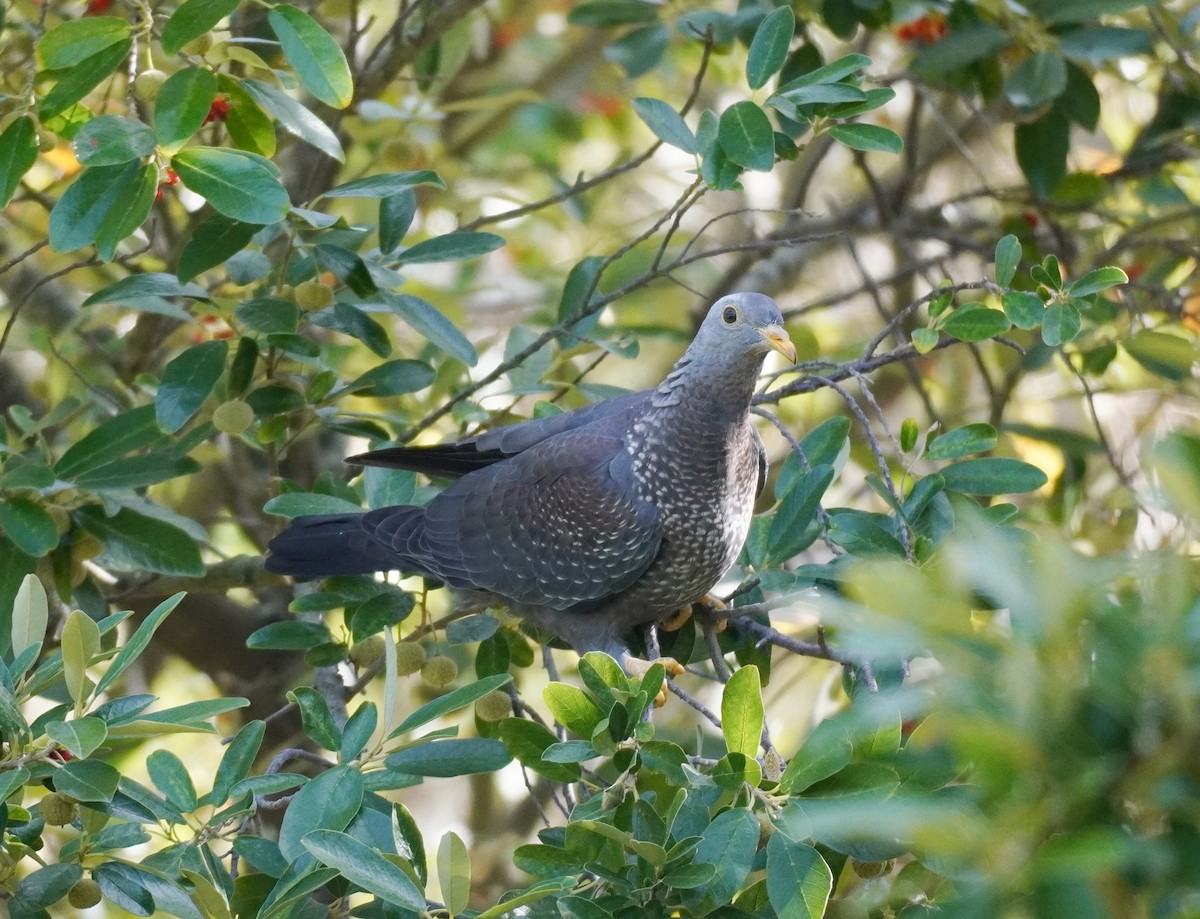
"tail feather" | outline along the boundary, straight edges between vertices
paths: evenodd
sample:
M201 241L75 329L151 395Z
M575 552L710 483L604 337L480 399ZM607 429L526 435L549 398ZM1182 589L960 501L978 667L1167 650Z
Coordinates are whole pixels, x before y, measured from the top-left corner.
M265 566L269 571L304 578L313 578L349 574L363 574L396 569L419 573L407 558L397 552L387 543L376 538L372 528L364 527L364 514L300 516L291 522L286 530L270 542ZM412 511L419 514L421 508L393 508L392 511Z

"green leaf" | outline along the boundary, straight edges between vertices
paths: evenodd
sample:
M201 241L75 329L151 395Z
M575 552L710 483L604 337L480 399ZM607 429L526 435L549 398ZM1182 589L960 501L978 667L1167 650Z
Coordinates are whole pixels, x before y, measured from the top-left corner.
M1017 237L1013 234L1007 234L997 242L995 252L995 279L997 284L1003 287L1010 285L1014 277L1022 255L1022 247Z
M452 832L448 832L442 836L437 855L438 876L443 902L452 917L458 915L467 907L471 888L471 867L469 854L466 846L458 835Z
M852 554L865 557L888 556L898 558L905 558L904 546L883 524L881 519L875 515L853 510L840 509L830 513L827 535L829 539Z
M383 290L384 301L390 308L415 330L446 353L470 367L477 363L478 355L474 346L448 318L427 301L413 295L399 295Z
M567 20L571 25L592 26L609 26L651 23L657 21L659 12L655 5L639 0L593 0L576 6L568 12Z
M288 518L318 514L363 513L362 507L340 497L306 492L288 492L271 499L264 505L264 510L268 513Z
M753 759L759 748L763 726L764 713L759 672L756 665L748 665L740 668L732 676L723 689L721 708L722 730L728 751L732 753L739 753Z
M1179 336L1151 329L1143 329L1122 343L1125 351L1147 370L1168 380L1183 380L1190 376L1200 354L1192 341Z
M1124 271L1117 267L1102 267L1089 272L1081 278L1067 286L1066 292L1068 296L1082 298L1128 283L1128 277Z
M27 115L14 120L0 135L0 208L5 207L15 194L25 173L33 166L37 156L37 137L33 119Z
M353 99L353 80L348 63L339 45L312 17L290 4L279 4L271 8L267 20L278 38L284 54L295 69L302 84L315 97L331 107L344 110Z
M337 330L360 340L378 356L385 357L391 354L392 346L386 330L362 310L347 303L336 302L331 309L309 315L310 320L316 325Z
M255 720L246 724L240 729L227 746L216 771L208 804L219 808L228 798L233 787L247 777L257 757L265 735L266 726L263 720Z
M364 792L362 775L356 768L346 765L339 765L331 768L312 779L299 790L287 808L279 832L279 847L284 857L292 862L307 851L301 840L314 830L340 831L345 829L361 808Z
M101 640L100 630L95 621L82 610L74 610L69 615L62 629L61 646L64 682L71 697L78 705L90 697L91 684L86 675L86 670L100 650Z
M112 238L117 228L125 228L138 216L130 210L133 205L141 205L145 194L146 178L154 175L153 167L133 161L119 165L86 168L61 196L52 209L49 222L49 237L52 248L60 252L68 252L102 240L115 244ZM145 218L143 213L136 221L134 228Z
M843 724L831 717L818 724L807 737L796 755L792 757L780 781L780 790L787 794L794 795L804 791L814 784L840 772L850 761L852 754L851 740Z
M300 711L305 732L310 738L323 748L334 751L339 749L341 742L341 734L333 720L328 704L320 693L310 687L298 687L288 693L289 700L295 703ZM315 625L315 623L285 623L291 625Z
M318 828L301 837L301 842L304 848L323 863L337 870L346 880L385 901L394 904L414 913L423 913L426 909L426 898L405 872L374 849L345 833L329 828Z
M185 593L179 592L158 604L141 622L134 633L113 659L104 675L97 684L95 694L100 695L128 669L147 647L154 633L164 620L183 598Z
M789 6L781 6L767 15L758 26L750 46L746 66L747 83L751 89L759 89L783 67L795 30L795 16Z
M775 161L773 129L764 111L752 101L745 100L733 104L722 113L718 128L718 139L721 148L730 161L745 168L758 171L770 171Z
M355 395L376 397L400 395L419 391L430 385L436 377L434 370L424 362L412 360L392 360L380 364L363 374L349 385Z
M246 647L255 650L307 650L332 641L332 637L327 627L322 623L290 620L273 622L259 628L246 639Z
M176 55L185 44L209 32L223 19L231 14L238 6L238 0L185 0L170 17L162 28L161 40L164 52L169 55Z
M348 249L330 244L318 244L314 249L314 254L319 265L330 271L341 280L356 294L362 297L369 297L375 294L378 288L364 262L360 256Z
M940 340L940 334L937 329L929 328L920 328L912 331L911 337L915 350L922 355L930 353L936 347Z
M178 152L199 129L207 116L218 89L217 77L208 68L190 67L180 70L170 76L162 86L155 101L155 133L164 153L169 155Z
M983 341L1010 330L1011 326L1007 316L1001 311L985 307L979 304L966 304L954 310L946 317L941 326L943 331L960 341Z
M260 225L244 223L216 212L195 228L179 257L176 271L178 279L183 282L189 281L205 271L223 264L234 254L243 250L260 229Z
M1018 163L1033 190L1040 196L1049 196L1057 184L1066 175L1066 158L1069 147L1069 124L1066 118L1053 107L1037 121L1017 124L1015 131L1015 150Z
M1030 274L1033 280L1056 291L1061 291L1063 287L1061 269L1057 256L1052 254L1046 256L1040 264L1032 266Z
M1039 4L1038 15L1048 24L1084 22L1096 19L1102 16L1126 12L1144 6L1144 0L1054 0L1054 2Z
M176 433L196 414L223 374L228 353L228 343L223 340L212 340L195 345L182 352L166 365L155 398L156 418L165 433Z
M715 783L723 788L734 792L746 784L756 788L762 780L762 768L756 759L741 753L729 752L713 766L710 776Z
M11 904L11 908L16 915L36 916L41 911L61 900L82 877L83 867L76 862L65 862L38 868L22 878L15 886Z
M1152 37L1143 29L1096 25L1087 25L1071 29L1058 35L1058 46L1062 54L1069 58L1076 58L1087 62L1097 67L1111 60L1127 57L1135 57L1150 54L1153 47Z
M513 677L506 673L487 677L458 688L423 705L408 715L402 723L389 734L389 739L402 735L454 711L467 707L489 693L509 683Z
M1042 340L1049 346L1056 347L1072 340L1077 336L1081 329L1082 321L1078 308L1070 302L1054 302L1046 309L1042 319Z
M833 886L832 872L817 850L811 846L791 839L784 832L775 832L768 841L766 849L766 882L768 898L778 919L821 919Z
M144 124L133 119L111 115L101 115L84 124L72 139L72 147L79 162L85 166L117 165L146 156L154 151L156 144L154 133Z
M945 481L945 490L981 496L993 496L1033 492L1047 483L1046 474L1036 467L1016 459L999 457L965 459L940 469L939 473Z
M238 79L226 74L218 74L218 85L221 92L227 97L228 109L224 123L233 143L238 148L270 158L276 152L277 138L272 120Z
M378 725L378 709L374 703L368 701L360 704L343 728L341 742L339 748L339 760L347 763L357 758L363 751Z
M544 726L532 721L514 717L503 720L499 726L499 736L505 748L525 767L554 782L575 782L581 778L581 770L578 764L553 762L543 759L544 751L557 742L557 737Z
M289 132L339 162L344 162L345 154L335 133L310 111L282 91L272 86L252 80L243 80L242 85L260 105Z
M504 238L493 233L481 232L454 232L422 241L404 250L395 257L395 261L400 264L411 264L463 260L478 257L503 247L506 243Z
M161 272L147 272L131 275L104 287L87 298L82 305L86 307L107 303L130 304L149 297L185 297L205 300L209 299L207 291L198 285L179 282L175 276Z
M1001 302L1005 315L1013 325L1020 329L1029 330L1036 328L1042 323L1046 310L1045 304L1037 295L1026 291L1008 290L1001 295Z
M983 452L994 449L997 442L997 431L992 425L984 423L974 423L944 433L929 442L924 453L926 459L935 461L955 459L974 453Z
M70 761L54 773L54 787L57 792L71 797L81 802L108 802L112 800L121 777L117 769L107 763L96 760L83 759Z
M948 36L922 49L912 61L912 69L919 75L929 77L949 77L956 71L976 62L992 57L1010 44L1011 40L1005 31L989 23L978 21L955 28Z
M53 518L41 505L29 499L18 497L10 497L0 501L0 529L24 554L37 558L44 556L59 544L59 533Z
M82 99L102 81L111 75L126 59L132 46L132 40L127 37L79 61L66 71L53 88L41 100L38 107L38 116L45 121L63 112Z
M685 900L697 914L702 915L730 902L743 885L751 870L758 845L759 832L758 821L748 809L741 807L728 810L720 814L703 829L701 840L692 858L693 864L711 864L717 869L713 878L706 887L685 893Z
M414 170L401 172L373 175L341 184L323 193L322 198L359 198L382 199L389 198L409 189L423 185L431 185L445 189L445 182L432 170Z
M103 744L108 735L108 728L103 720L93 717L84 717L68 721L52 721L46 725L46 732L50 739L66 749L76 758L86 758Z
M658 139L687 153L696 154L700 152L699 145L695 136L682 117L674 108L664 101L647 97L639 97L632 100L632 105L636 113Z
M252 224L269 224L284 219L290 207L288 196L280 181L280 169L262 156L244 151L209 147L191 147L181 151L172 158L172 165L185 185L204 198L219 212L236 220Z
M590 738L605 715L590 696L578 687L571 684L550 681L543 689L543 699L557 721L578 737Z
M130 37L132 27L128 20L111 16L95 16L66 20L47 30L37 42L36 51L39 66L46 70L62 70L72 67L82 60L121 42Z
M782 96L804 87L836 83L863 70L871 64L871 58L863 54L853 53L844 56L828 64L815 68L788 82L777 90L774 96Z
M494 772L506 766L512 758L504 744L497 740L482 738L454 739L432 741L391 754L386 761L387 768L397 772L430 777L449 777Z
M416 197L410 189L380 199L379 204L378 236L381 254L387 255L395 251L400 245L410 229L416 214Z
M198 800L194 784L181 759L173 752L162 748L151 753L146 760L147 771L153 784L161 791L169 803L183 812L189 812L196 809Z
M849 123L833 125L828 130L829 135L844 145L852 149L865 152L877 151L898 154L903 150L903 142L899 135L889 129L871 124Z
M1065 61L1058 54L1042 51L1029 55L1008 78L1004 88L1005 94L1018 112L1029 113L1059 97L1067 87L1067 73Z
M48 599L44 586L38 577L32 574L25 574L16 592L12 609L11 632L11 649L14 656L21 654L25 649L40 644L45 640L49 621Z
M818 465L804 473L786 493L780 506L772 518L767 540L767 558L776 561L786 560L810 545L816 534L810 534L810 525L815 519L821 500L835 476L835 469L829 465Z
M163 439L163 435L156 422L154 406L148 405L131 409L109 419L66 450L55 465L56 474L69 480L86 471L97 468L134 450L149 446Z

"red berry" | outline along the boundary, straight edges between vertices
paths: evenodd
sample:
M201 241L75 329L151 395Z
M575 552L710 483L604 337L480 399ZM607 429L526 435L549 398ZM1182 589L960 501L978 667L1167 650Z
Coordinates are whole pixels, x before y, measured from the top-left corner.
M113 0L88 0L83 16L101 15L109 11L112 5Z
M225 121L228 116L231 105L229 101L223 97L217 97L212 102L208 113L202 125L206 125L215 121Z

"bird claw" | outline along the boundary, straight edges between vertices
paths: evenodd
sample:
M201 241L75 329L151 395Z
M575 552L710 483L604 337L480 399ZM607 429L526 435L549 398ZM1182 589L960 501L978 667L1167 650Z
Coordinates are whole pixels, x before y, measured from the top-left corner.
M653 660L649 660L633 657L627 657L624 662L624 669L631 678L643 680L653 665L657 663L663 665L667 673L667 677L680 675L685 672L685 667L673 658L667 657L660 657ZM655 697L654 702L654 708L660 708L666 703L668 690L667 678L664 678L662 687Z
M672 632L679 630L691 618L706 608L720 610L727 609L726 604L718 598L710 594L706 594L691 603L681 607L674 613L662 620L659 627L662 631ZM727 623L724 618L715 620L714 627L718 633L725 630Z

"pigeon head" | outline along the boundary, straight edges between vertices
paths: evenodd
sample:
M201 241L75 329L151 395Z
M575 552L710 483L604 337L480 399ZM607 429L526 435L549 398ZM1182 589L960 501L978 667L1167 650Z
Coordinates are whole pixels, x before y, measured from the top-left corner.
M745 355L760 358L769 350L777 351L793 364L797 356L796 349L783 328L783 317L776 302L766 295L750 292L729 294L717 300L710 309L689 351L722 356Z

